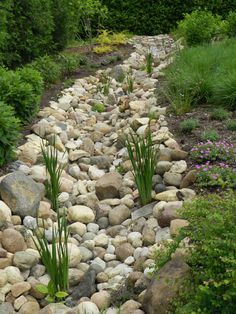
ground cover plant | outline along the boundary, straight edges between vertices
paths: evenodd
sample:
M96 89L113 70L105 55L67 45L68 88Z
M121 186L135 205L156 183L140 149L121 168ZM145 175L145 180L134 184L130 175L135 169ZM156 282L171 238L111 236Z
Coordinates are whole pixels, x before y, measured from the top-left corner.
M180 128L181 132L186 133L190 133L195 129L198 127L198 121L195 119L187 119L183 121L180 124Z
M176 113L183 113L197 105L208 103L215 106L216 105L227 108L229 110L235 110L236 106L235 89L235 78L236 60L235 55L236 43L236 39L230 39L213 45L199 46L185 49L178 53L173 63L166 69L165 74L164 93L171 104Z
M152 138L150 127L149 127L148 131L145 136L140 136L131 131L129 135L127 136L125 144L126 148L127 148L128 154L132 164L135 181L137 187L139 192L140 201L143 206L151 202L152 198L152 183L153 175L155 174L158 154L158 148L154 144Z
M191 203L186 205L181 212L181 217L188 220L190 223L189 227L182 230L182 238L187 237L191 239L192 243L190 253L187 258L187 262L191 267L191 279L186 286L186 290L175 306L173 313L222 313L233 314L235 311L236 298L235 271L235 258L236 244L234 240L236 229L236 217L235 212L236 198L234 193L228 193L223 196L213 194L200 197Z

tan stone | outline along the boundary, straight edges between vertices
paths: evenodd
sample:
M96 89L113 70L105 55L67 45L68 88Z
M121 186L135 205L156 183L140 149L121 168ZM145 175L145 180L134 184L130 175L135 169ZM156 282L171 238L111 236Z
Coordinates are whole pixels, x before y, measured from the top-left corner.
M187 227L189 224L190 223L186 220L182 219L175 219L171 221L170 226L170 233L173 237L173 235L178 235L181 228Z

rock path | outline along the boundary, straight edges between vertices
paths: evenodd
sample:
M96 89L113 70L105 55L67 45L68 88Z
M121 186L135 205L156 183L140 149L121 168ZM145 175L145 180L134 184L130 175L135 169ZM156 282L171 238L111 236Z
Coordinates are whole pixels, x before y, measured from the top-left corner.
M38 113L39 120L32 128L32 134L28 135L26 143L17 149L18 160L12 164L12 173L0 179L0 304L0 313L66 313L93 314L102 313L113 314L118 312L111 305L111 290L117 291L127 278L131 282L138 296L136 300L127 301L121 306L119 314L137 314L146 313L141 309L146 289L149 283L148 275L154 263L154 254L163 239L169 240L179 227L186 225L186 221L179 220L176 210L182 207L184 201L192 199L196 194L188 186L193 178L187 173L186 152L182 151L170 132L165 119L166 108L158 105L155 94L158 78L162 76L162 70L167 66L176 47L174 42L169 36L161 35L153 37L134 37L131 41L136 50L123 64L104 71L98 71L95 75L77 80L72 87L65 89L58 101L51 101L49 105ZM32 230L36 225L36 212L44 223L46 236L50 240L56 215L45 195L46 170L42 164L41 143L52 143L54 136L59 154L59 162L66 166L61 177L61 183L59 199L60 206L68 208L70 264L69 274L70 294L66 304L51 304L40 310L44 305L43 297L34 286L39 283L48 284L49 280L32 240ZM131 126L141 136L147 131L150 116L155 117L150 123L155 143L160 144L160 153L157 173L153 179L153 203L137 210L137 199L138 195L124 143L124 138ZM145 57L150 50L154 58L154 69L150 78L145 72ZM126 80L121 81L130 72L134 80L134 91L128 94ZM105 106L105 111L100 113L92 110L99 104Z

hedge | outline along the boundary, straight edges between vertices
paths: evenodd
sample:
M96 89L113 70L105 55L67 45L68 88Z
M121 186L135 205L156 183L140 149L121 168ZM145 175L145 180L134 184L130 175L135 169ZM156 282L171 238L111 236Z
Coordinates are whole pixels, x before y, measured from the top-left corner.
M105 4L110 12L106 24L106 28L118 31L127 30L139 35L154 35L162 33L168 33L175 27L177 22L182 19L185 13L189 13L197 9L205 9L211 11L215 14L221 15L224 17L231 11L236 11L236 0L207 0L209 1L201 0L147 0L102 0L103 4Z

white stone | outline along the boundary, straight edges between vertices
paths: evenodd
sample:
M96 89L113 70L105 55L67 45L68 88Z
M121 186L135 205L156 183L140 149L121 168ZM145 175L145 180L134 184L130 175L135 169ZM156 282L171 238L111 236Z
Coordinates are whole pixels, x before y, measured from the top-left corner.
M9 266L5 268L5 270L7 277L7 281L12 284L18 283L19 282L23 282L24 280L23 276L21 275L20 271L17 267L11 266Z
M94 242L95 240L95 245L98 246L103 247L107 247L108 243L109 240L107 235L105 234L100 234L96 236L95 235Z
M75 313L80 314L99 314L100 312L98 308L95 303L88 301L84 301L80 303L77 308L77 312Z
M11 220L11 211L9 207L2 201L0 199L0 222L9 222L10 224Z
M89 207L82 205L77 205L70 207L68 210L68 220L71 221L76 221L84 223L89 223L94 221L95 220L95 216L93 212Z
M93 180L97 180L102 177L105 173L105 171L97 168L96 166L90 166L88 171L89 177Z

